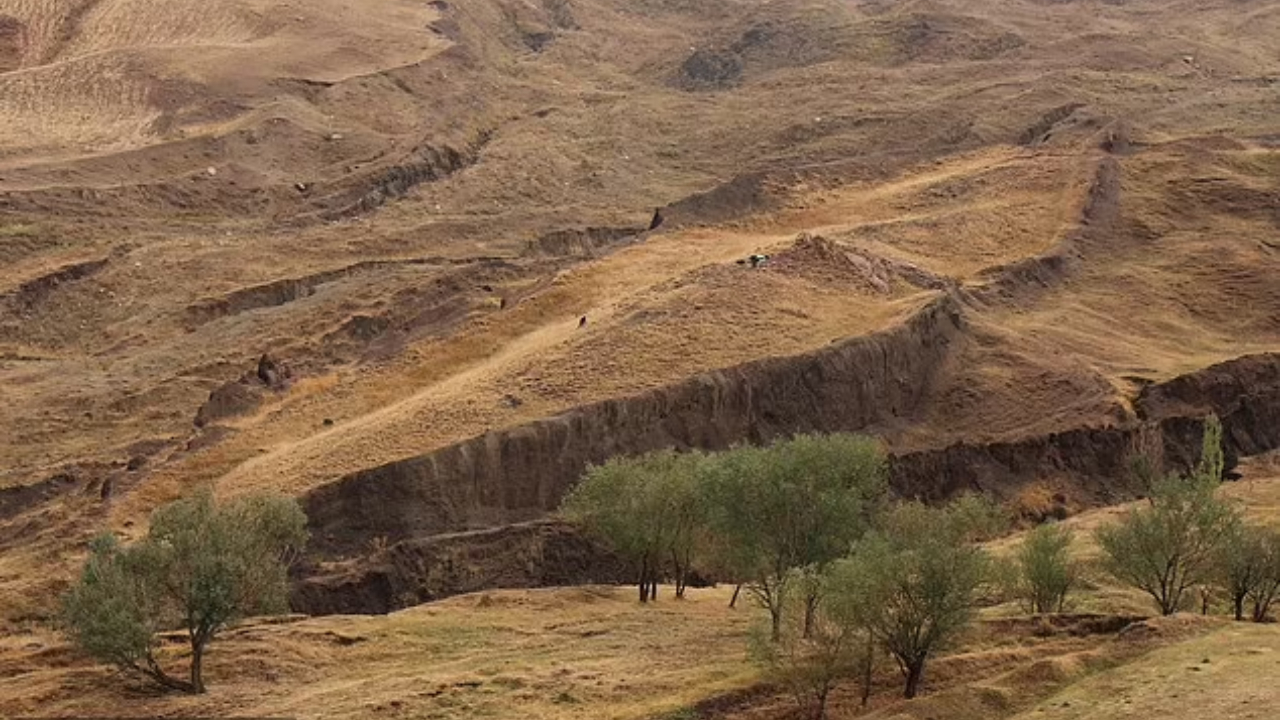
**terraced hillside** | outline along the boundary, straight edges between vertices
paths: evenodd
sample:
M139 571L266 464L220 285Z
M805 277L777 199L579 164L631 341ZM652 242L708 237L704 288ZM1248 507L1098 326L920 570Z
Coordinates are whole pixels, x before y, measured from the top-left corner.
M474 2L160 2L13 0L0 4L0 583L6 627L49 618L48 596L69 581L87 538L105 528L139 534L152 507L207 482L226 494L273 488L302 497L317 532L294 599L302 610L383 610L489 585L567 584L607 574L607 560L545 517L588 461L661 446L719 447L804 430L859 430L883 436L895 453L895 484L904 494L937 497L968 487L991 492L1035 517L1048 496L1071 512L1129 497L1122 471L1135 453L1155 453L1173 467L1192 460L1200 418L1212 410L1225 417L1234 456L1280 446L1280 48L1280 9L1263 0L1087 2L936 0L887 3L838 0L478 0ZM758 270L738 262L760 252L771 260Z

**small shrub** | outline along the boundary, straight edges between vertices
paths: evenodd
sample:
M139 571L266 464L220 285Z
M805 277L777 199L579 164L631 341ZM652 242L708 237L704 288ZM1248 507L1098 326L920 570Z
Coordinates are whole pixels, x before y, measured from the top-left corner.
M1078 581L1078 569L1071 557L1070 550L1073 538L1069 529L1050 524L1039 526L1029 533L1016 558L1018 593L1027 606L1029 611L1036 614L1063 612L1068 595Z

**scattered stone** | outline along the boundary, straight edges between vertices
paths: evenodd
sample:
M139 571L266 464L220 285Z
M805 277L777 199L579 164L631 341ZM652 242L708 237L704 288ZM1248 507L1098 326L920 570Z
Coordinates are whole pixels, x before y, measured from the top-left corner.
M331 418L324 418L322 422L323 426L329 427L334 425L334 420Z
M215 167L211 166L207 168L206 172L210 177L216 176L218 172Z

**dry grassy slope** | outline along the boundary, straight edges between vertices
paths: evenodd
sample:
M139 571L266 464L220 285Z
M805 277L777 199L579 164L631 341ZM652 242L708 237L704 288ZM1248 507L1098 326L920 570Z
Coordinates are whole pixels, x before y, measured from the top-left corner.
M229 631L213 645L205 663L210 692L201 697L157 696L120 683L116 676L75 656L59 639L41 629L0 639L0 707L16 713L53 717L87 713L210 714L311 717L541 718L650 718L683 710L690 717L791 718L791 698L761 689L747 653L750 633L765 622L760 610L725 608L732 588L690 590L690 599L676 603L665 587L656 606L639 606L628 589L594 587L484 593L458 597L378 617L325 617L246 626ZM869 717L970 720L1018 717L1093 718L1147 717L1156 712L1183 717L1263 717L1277 698L1271 678L1280 659L1280 632L1274 627L1187 616L1154 621L1118 636L1111 630L1077 633L1069 621L1055 634L1010 603L984 609L979 628L931 666L926 694L912 703L897 700L897 671L882 667ZM1280 522L1280 456L1247 462L1243 480L1223 488L1259 522ZM1072 611L1107 615L1146 615L1149 601L1091 570ZM1089 562L1096 554L1088 533L1125 509L1111 507L1070 518L1081 559ZM845 684L835 694L834 717L855 716L856 690ZM992 550L1003 555L1017 549L1021 535L995 542ZM183 650L176 643L165 655L178 662Z
M330 82L419 62L446 45L424 29L437 15L426 5L390 0L357 9L343 2L272 2L265 0L223 0L219 2L84 0L18 0L0 9L22 27L19 63L0 77L0 92L7 98L0 119L0 141L6 168L60 158L118 152L156 143L157 135L168 140L190 133L218 134L250 109L261 109L276 101L272 85L281 81Z
M1198 5L1158 38L1140 32L1167 4L1137 3L1096 14L1073 4L905 4L892 9L874 4L717 2L711 5L581 2L566 6L492 2L457 8L427 31L428 11L405 18L401 4L385 3L353 20L327 8L226 2L209 9L205 48L165 60L200 86L176 94L175 126L187 140L156 129L137 136L138 150L51 161L43 132L27 132L0 186L22 194L54 186L102 192L68 209L137 208L130 224L186 227L178 232L117 227L68 248L37 223L17 226L28 251L5 272L9 288L75 261L115 258L93 281L59 292L9 335L6 355L48 359L13 368L46 414L32 418L23 409L5 424L32 428L42 457L7 463L25 478L85 453L79 445L60 446L58 438L101 435L116 458L131 440L184 433L178 421L230 367L269 347L301 345L341 324L349 307L387 300L374 287L385 278L326 288L331 304L282 306L247 323L226 323L186 336L181 308L239 288L335 267L358 259L484 252L545 229L608 218L635 222L649 208L741 171L813 166L825 172L795 188L801 193L862 178L869 185L898 168L983 145L1016 142L1035 127L1053 135L1041 155L988 177L955 180L980 188L933 187L931 196L889 203L869 194L838 223L868 225L855 231L877 251L943 264L960 276L1045 246L1071 183L1080 143L1111 116L1127 120L1145 141L1225 131L1247 138L1269 133L1266 39L1277 17L1264 7ZM465 137L481 128L495 131L479 165L350 227L267 232L257 222L219 220L241 200L236 187L264 189L277 211L307 201L273 194L302 178L340 187L352 166L382 167L425 139ZM53 6L32 3L13 13L69 29L65 48L33 51L56 67L63 62L191 42L192 7L94 4L71 25L52 23ZM739 86L723 92L686 92L677 87L690 46L738 58L743 70ZM305 54L289 45L298 38L328 38L342 26L336 47L380 48L385 72L368 74L360 59L339 53L352 79L312 76L301 66L332 45L316 42ZM223 96L233 117L219 126L177 116ZM391 70L421 40L450 52ZM150 205L149 194L109 195L120 184L141 183L173 205ZM1073 101L1088 106L1057 124L1040 122L1047 112ZM814 222L798 216L767 233L793 234ZM219 43L235 35L240 61L224 61ZM63 378L104 376L68 393ZM109 409L121 401L130 408L127 427ZM484 240L498 244L462 251L457 240ZM53 209L69 201L56 192L39 200ZM70 409L98 405L100 423ZM45 67L24 58L24 68L6 79ZM218 72L243 84L225 91ZM346 135L337 144L322 138L335 129ZM335 84L298 86L299 78ZM532 49L546 32L555 42Z
M892 432L901 445L1013 436L1111 420L1124 409L1131 374L1157 379L1237 354L1280 347L1275 238L1280 96L1275 91L1280 10L1265 1L1108 3L942 0L895 3L614 0L449 2L448 10L386 0L361 5L220 0L211 3L23 2L0 6L0 63L1 96L0 157L0 420L0 486L26 486L72 465L89 494L49 501L2 526L4 587L25 587L30 566L70 569L66 546L107 522L137 522L157 503L203 480L222 479L225 490L306 488L340 474L603 397L652 387L709 367L805 350L892 323L926 295L899 282L883 290L863 273L828 272L811 263L746 274L728 262L751 251L784 249L800 231L815 230L856 250L979 286L993 267L1048 251L1075 233L1103 145L1115 151L1122 181L1110 230L1071 250L1079 261L1054 285L970 308L973 331L925 415ZM560 228L645 225L651 210L750 172L769 175L763 196L719 197L714 228L669 228L597 260L527 254L525 241ZM185 452L193 415L210 390L244 372L267 349L283 355L309 376L253 414L228 421L234 434L202 451ZM441 148L476 156L366 216L326 223L318 216L368 194L393 194ZM389 328L372 340L344 340L362 318ZM96 483L109 474L120 480L110 508L98 502ZM124 461L150 455L142 472L125 473ZM209 320L199 313L222 304L233 310ZM519 301L498 312L502 294Z

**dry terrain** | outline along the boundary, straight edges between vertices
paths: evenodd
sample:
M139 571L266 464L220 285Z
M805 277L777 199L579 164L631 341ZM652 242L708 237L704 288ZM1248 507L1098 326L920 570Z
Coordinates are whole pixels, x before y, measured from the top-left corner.
M105 708L137 714L319 717L473 718L782 718L792 711L791 698L763 684L748 652L752 634L763 631L768 616L749 604L729 610L730 587L695 589L681 602L665 586L656 605L639 605L630 588L588 587L493 591L461 596L381 616L334 616L245 623L215 642L206 662L210 688L206 697L159 695L78 657L58 637L41 628L0 639L0 696L8 712L53 717L99 713ZM1152 619L1150 601L1135 590L1119 587L1095 569L1091 531L1126 509L1120 507L1089 511L1067 521L1076 534L1075 553L1086 565L1084 589L1072 599L1068 614L1056 619L1027 617L1015 601L984 608L976 628L931 667L926 695L910 703L897 699L898 677L889 665L878 671L872 705L862 713L852 681L839 686L834 717L984 719L1037 717L1111 719L1165 715L1183 717L1264 718L1279 697L1273 679L1280 670L1280 627L1227 621L1218 607L1210 618L1188 615ZM1280 522L1280 455L1245 465L1243 480L1223 489L1259 523ZM1020 534L992 543L997 556L1018 548ZM166 656L176 660L185 654L176 637Z
M937 498L963 488L993 493L1032 520L1054 504L1074 513L1133 496L1123 476L1128 460L1155 448L1170 468L1186 461L1194 423L1210 411L1223 415L1233 459L1280 447L1280 5L1264 0L367 0L0 0L0 637L8 657L0 698L27 711L78 712L93 704L102 679L43 634L94 533L140 534L153 507L207 483L225 495L270 490L298 496L318 523L306 572L328 607L367 608L346 590L385 568L367 545L446 542L471 565L471 576L442 585L393 570L417 600L475 590L496 576L525 587L592 575L587 567L534 568L552 555L511 539L551 511L583 466L616 452L753 442L800 430L863 431L883 437L895 456L895 485L905 493ZM735 648L747 622L726 619L719 638L699 638L716 599L671 611L682 629L652 633L642 612L604 590L513 590L493 593L485 642L546 643L548 656L516 671L499 666L521 652L500 643L482 664L453 618L479 595L365 621L333 618L251 629L226 644L224 671L245 675L204 709L270 713L409 714L384 702L428 703L435 714L501 712L522 691L548 717L592 717L623 682L622 716L642 716L752 682ZM560 647L552 630L513 635L502 628L600 622L605 615L625 621L626 660L595 646ZM281 642L277 683L231 667L236 646ZM651 671L674 645L723 649L681 658L673 678ZM414 647L442 658L420 685ZM1261 674L1264 653L1225 660ZM384 641L399 633L419 638L395 652ZM1155 696L1134 699L1134 711L1156 712ZM771 257L757 270L741 261L760 252ZM370 637L347 646L329 631ZM1068 696L1045 713L1079 709ZM1221 643L1238 627L1194 642Z

